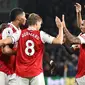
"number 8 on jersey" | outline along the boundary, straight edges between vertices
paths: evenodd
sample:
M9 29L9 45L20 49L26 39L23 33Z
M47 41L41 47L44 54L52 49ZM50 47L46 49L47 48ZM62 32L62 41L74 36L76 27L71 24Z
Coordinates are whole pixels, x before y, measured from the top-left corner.
M34 42L31 40L27 40L26 42L26 46L25 51L26 55L31 56L35 53L34 46Z

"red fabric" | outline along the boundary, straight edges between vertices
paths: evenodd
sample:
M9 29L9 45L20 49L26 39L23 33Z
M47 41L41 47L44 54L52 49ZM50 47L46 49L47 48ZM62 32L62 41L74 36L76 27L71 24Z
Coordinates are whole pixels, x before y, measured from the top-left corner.
M8 61L5 59L7 59L6 56L2 55L2 52L0 48L0 71L1 71L7 74L11 74L11 72L7 65L6 65ZM2 35L0 33L0 39L2 39ZM9 57L8 56L8 58L9 58Z
M15 72L15 55L11 56L9 56L2 54L1 49L0 50L0 71L5 72L7 74L11 74ZM11 27L11 23L10 25L7 26L11 28L10 29L14 30L13 31L13 32L17 32L16 31L12 25ZM11 46L15 51L17 49L15 45L11 45ZM1 38L1 34L0 36Z
M76 79L77 78L81 77L85 75L85 45L80 45L80 53L78 61L78 71L76 75Z
M25 30L22 31L21 34L18 44L18 49L16 59L16 71L17 75L18 75L22 77L31 77L39 75L43 70L42 67L42 60L44 48L44 46L41 40L40 36L40 32L35 30L36 31L30 30L25 29ZM27 49L27 53L28 51L29 53L33 52L32 49L36 50L35 51L34 54L30 56L28 55L27 54L25 51L27 47L26 44L26 42L30 42L28 41L30 40L34 43L34 47L32 43L28 43L27 43L28 47L33 46L33 47Z
M16 59L15 55L14 55L10 56L10 58L8 64L7 65L9 69L10 67L11 73L14 73L15 71L15 57ZM12 45L12 48L15 52L17 49L17 44L19 43L14 43L16 44ZM16 31L12 25L10 23L9 28L11 28L13 31L14 34Z

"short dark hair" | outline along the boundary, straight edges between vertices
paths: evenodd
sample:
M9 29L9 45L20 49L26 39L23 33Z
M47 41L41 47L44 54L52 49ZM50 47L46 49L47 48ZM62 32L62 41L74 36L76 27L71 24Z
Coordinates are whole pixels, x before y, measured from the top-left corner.
M27 21L28 21L28 25L34 25L38 22L36 21L42 21L42 19L38 14L32 13L31 13L28 18Z
M19 8L15 8L13 9L12 9L9 15L10 19L10 21L14 21L18 15L22 14L24 12L23 9Z

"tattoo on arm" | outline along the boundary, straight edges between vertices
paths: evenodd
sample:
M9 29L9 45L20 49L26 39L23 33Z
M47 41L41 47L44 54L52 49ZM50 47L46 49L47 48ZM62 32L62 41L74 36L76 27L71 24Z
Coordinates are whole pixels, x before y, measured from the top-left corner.
M70 33L66 27L64 28L64 32L66 36L66 38L71 42L69 43L76 44L80 44L81 42L79 38L77 37L76 37Z

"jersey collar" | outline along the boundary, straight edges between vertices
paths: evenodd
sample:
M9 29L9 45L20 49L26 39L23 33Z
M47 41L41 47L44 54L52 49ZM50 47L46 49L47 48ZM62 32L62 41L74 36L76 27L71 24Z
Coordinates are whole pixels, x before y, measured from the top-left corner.
M16 26L15 27L12 22L9 23L7 23L13 26L15 30L19 30L18 29ZM20 29L20 28L19 27L19 29Z
M26 29L31 30L37 30L37 29L33 27L29 27Z

